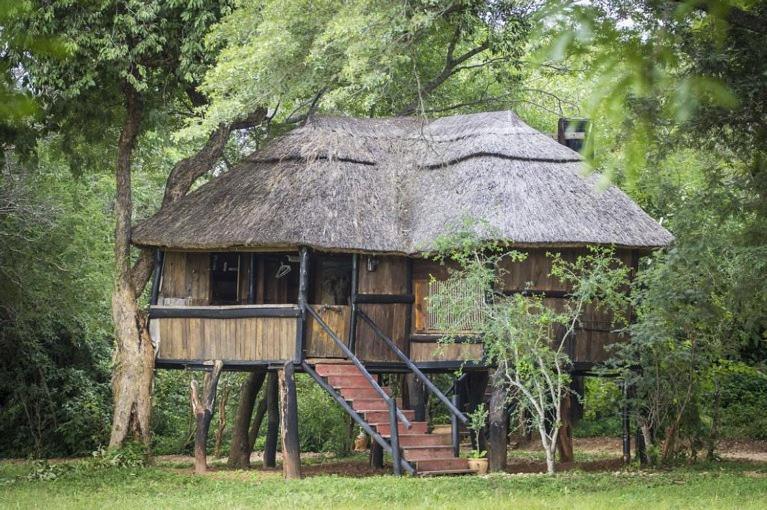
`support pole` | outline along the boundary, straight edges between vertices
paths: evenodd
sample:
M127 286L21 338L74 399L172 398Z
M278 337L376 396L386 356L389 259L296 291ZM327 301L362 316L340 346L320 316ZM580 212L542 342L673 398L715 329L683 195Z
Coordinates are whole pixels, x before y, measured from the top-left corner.
M473 372L467 373L466 385L468 396L468 402L469 412L474 412L480 404L484 403L484 397L488 382L489 375L486 370L481 372ZM480 433L475 440L474 434L470 434L473 448L481 450L487 450L487 444L485 434Z
M426 392L424 386L415 374L407 373L405 377L407 387L408 401L410 408L414 410L415 421L426 421Z
M155 257L153 274L150 301L150 305L157 305L158 301L164 258L164 252L160 250L156 250Z
M356 335L357 313L357 306L356 299L358 291L358 260L359 256L355 253L352 257L352 269L351 292L351 309L349 329L348 342L349 349L354 353L355 351Z
M268 376L267 391L267 430L263 461L264 468L272 468L276 467L276 454L278 438L279 422L279 400L277 376L276 372L270 372Z
M249 259L249 271L248 292L247 301L249 305L255 303L255 285L257 280L256 267L256 254L251 252Z
M303 361L304 355L306 335L306 306L308 302L309 272L309 253L307 247L301 247L299 254L300 265L299 272L299 281L298 304L301 311L301 315L298 319L296 334L296 342L294 360L297 364Z
M569 393L564 395L560 404L561 420L562 421L557 439L557 447L560 462L574 462L574 454L572 428L572 410L571 401L572 397Z
M507 465L508 431L507 392L506 388L502 383L502 374L497 372L493 378L492 391L489 408L488 456L489 470L492 472L503 472Z
M298 479L302 477L301 471L299 437L298 432L298 412L296 390L294 375L294 366L292 362L288 361L279 373L279 377L282 439L283 473L286 480Z
M265 372L251 372L248 377L241 385L239 400L232 434L232 438L227 465L231 468L246 469L250 467L250 459L252 448L252 443L249 438L249 427L256 398L264 382L266 374Z
M371 440L370 451L370 463L371 467L378 469L382 469L384 462L384 451L382 447L375 441Z
M630 416L628 399L629 397L629 385L625 381L622 386L623 392L623 403L621 416L622 420L622 438L623 462L626 464L630 463L631 459L631 452L630 443L631 439L630 428Z
M252 423L251 423L248 435L251 451L253 450L262 425L263 419L266 415L267 405L267 398L265 394L259 401L256 407Z
M390 437L390 441L392 452L393 472L395 476L401 476L402 472L401 459L401 454L399 446L398 418L397 414L396 399L389 399Z
M451 413L451 440L453 451L453 455L456 457L460 456L460 425L457 416ZM460 409L460 401L459 396L456 388L452 398L452 402L455 407Z
M191 399L192 409L196 419L197 430L195 436L195 473L200 474L207 472L207 463L206 446L208 434L214 406L217 387L223 365L222 360L216 360L211 371L205 373L203 383L203 395L199 396L197 381L193 379L190 384L191 390Z

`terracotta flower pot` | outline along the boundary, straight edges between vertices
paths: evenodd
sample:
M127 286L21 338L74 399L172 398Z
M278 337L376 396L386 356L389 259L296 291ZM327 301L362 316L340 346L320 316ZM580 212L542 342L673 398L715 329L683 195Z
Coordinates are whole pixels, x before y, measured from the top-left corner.
M474 471L478 474L487 474L488 470L488 458L469 458L468 461L469 468Z

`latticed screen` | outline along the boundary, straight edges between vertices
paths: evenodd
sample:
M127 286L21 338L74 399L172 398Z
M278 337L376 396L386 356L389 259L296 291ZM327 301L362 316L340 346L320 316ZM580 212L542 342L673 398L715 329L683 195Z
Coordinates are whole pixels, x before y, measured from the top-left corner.
M463 285L448 281L432 280L428 282L427 295L429 306L426 307L426 330L435 332L447 329L462 332L471 332L476 329L475 325L482 320L485 302L484 292L479 286L471 285ZM445 301L449 302L451 306L440 306L439 312L431 306L432 298L437 295L446 297Z

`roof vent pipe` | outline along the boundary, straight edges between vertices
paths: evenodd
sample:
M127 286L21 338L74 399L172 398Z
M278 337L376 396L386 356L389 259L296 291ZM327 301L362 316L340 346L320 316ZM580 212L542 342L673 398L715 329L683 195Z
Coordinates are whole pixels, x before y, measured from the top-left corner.
M583 154L586 143L586 137L590 127L590 123L588 119L580 118L564 118L559 118L557 134L557 141L575 151Z

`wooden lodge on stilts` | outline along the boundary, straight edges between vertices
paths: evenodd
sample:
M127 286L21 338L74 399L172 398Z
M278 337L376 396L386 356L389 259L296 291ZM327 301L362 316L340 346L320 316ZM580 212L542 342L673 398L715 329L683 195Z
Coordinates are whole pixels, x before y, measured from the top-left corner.
M550 275L549 250L574 258L589 245L611 245L624 262L636 268L638 257L671 242L672 236L617 188L599 186L600 175L585 175L581 155L523 123L513 112L503 111L426 120L418 118L361 119L317 116L253 154L236 166L133 228L133 244L157 249L158 262L151 295L150 331L157 348L157 368L197 368L278 373L284 458L287 477L300 476L294 372L305 372L331 396L370 437L380 462L383 451L391 455L394 473L433 474L467 472L467 461L459 456L458 431L466 422L466 412L483 400L490 367L484 362L482 339L468 336L452 346L437 349L441 333L427 306L429 295L446 275L446 268L423 256L449 228L467 218L478 220L504 242L529 254L525 262L508 264L503 292L541 292L553 307L569 290ZM616 339L598 310L587 310L580 331L567 343L575 382L606 357L605 346ZM424 394L439 400L453 416L452 434L431 433L424 415ZM461 366L464 373L448 396L431 383L429 373L452 373ZM381 381L384 374L405 374L407 398L400 402ZM275 449L276 431L266 443ZM626 423L624 449L629 447Z

